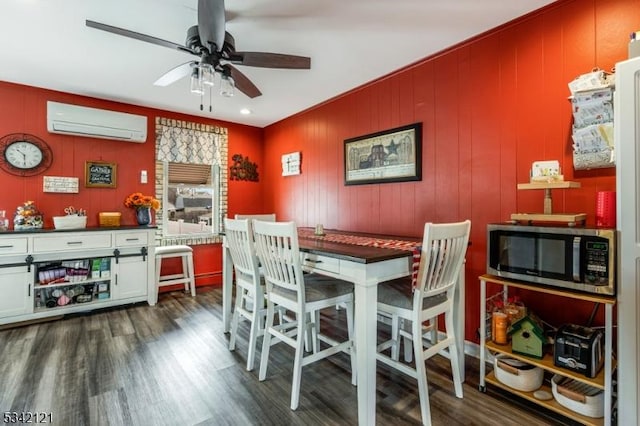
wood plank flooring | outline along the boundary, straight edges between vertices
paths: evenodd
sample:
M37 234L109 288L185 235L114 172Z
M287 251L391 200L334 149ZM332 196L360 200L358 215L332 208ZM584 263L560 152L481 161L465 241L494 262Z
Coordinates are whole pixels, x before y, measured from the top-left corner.
M303 368L300 407L295 412L289 409L293 350L284 344L272 347L267 380L258 382L259 347L254 371L245 371L248 333L247 323L241 324L235 352L228 351L228 334L223 334L221 316L221 288L198 288L198 295L194 298L180 292L162 294L155 308L142 304L69 317L55 321L0 330L0 412L10 411L51 412L54 425L357 425L357 389L350 384L350 364L346 354L340 354ZM464 386L464 399L455 399L448 361L438 355L427 362L433 425L547 425L568 424L563 420L546 417L537 408L508 401L495 390L484 393L478 392L478 360L467 358L467 380ZM377 425L415 425L421 422L416 381L379 364L377 382ZM334 322L342 328L344 311L330 310L322 316L323 330L329 330Z

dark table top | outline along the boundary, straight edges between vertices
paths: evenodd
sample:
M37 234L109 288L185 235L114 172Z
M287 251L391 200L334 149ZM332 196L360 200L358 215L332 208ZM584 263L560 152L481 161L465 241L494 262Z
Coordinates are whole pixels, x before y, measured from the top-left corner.
M335 242L325 241L320 238L309 238L299 237L299 245L301 251L312 253L365 264L406 257L408 258L413 256L412 251L408 250L394 249ZM325 234L337 234L363 236L375 238L396 240L421 242L421 238L362 233L325 229ZM311 228L301 228L308 229L314 230Z

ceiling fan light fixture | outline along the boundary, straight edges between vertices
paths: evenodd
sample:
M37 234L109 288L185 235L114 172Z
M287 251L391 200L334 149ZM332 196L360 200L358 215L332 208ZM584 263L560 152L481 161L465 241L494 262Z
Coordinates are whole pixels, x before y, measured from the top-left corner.
M195 65L192 70L191 74L190 85L190 90L192 94L199 95L204 95L204 90L202 82L202 71L201 66Z
M235 88L235 83L233 79L229 76L227 76L223 74L221 79L220 86L220 94L225 97L232 97L234 96Z
M211 64L203 63L205 64L200 64L202 85L203 84L207 86L214 86L214 81L215 73L213 68Z

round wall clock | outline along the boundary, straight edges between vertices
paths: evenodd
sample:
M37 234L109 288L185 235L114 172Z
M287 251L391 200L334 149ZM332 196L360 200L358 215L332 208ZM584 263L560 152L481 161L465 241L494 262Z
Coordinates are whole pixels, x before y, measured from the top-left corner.
M33 176L43 172L51 166L53 158L52 152L49 146L41 139L33 135L20 133L13 133L0 138L0 169L17 176Z

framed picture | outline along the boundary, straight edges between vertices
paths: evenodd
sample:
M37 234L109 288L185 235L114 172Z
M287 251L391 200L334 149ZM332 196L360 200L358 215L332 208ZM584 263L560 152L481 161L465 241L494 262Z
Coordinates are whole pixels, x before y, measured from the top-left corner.
M98 161L87 161L85 164L85 187L112 188L116 188L117 182L117 164L108 162Z
M344 155L345 185L352 185L412 181L421 181L421 158L422 122L409 125L349 139L344 140Z

